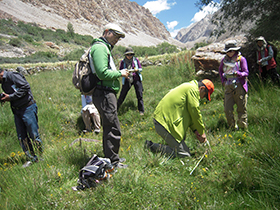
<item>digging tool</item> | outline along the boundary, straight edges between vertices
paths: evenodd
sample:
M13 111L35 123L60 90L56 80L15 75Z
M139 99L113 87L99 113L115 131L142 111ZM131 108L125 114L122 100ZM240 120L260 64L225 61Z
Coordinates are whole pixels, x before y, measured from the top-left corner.
M190 176L193 172L197 167L202 160L205 156L207 153L208 151L207 148L203 155L197 163L193 169L190 173Z
M198 167L199 164L203 159L208 152L208 147L202 156L193 169L190 173L190 176L192 174L194 170ZM208 145L210 153L211 151L212 153L212 150L210 144L208 140L207 139L205 144Z

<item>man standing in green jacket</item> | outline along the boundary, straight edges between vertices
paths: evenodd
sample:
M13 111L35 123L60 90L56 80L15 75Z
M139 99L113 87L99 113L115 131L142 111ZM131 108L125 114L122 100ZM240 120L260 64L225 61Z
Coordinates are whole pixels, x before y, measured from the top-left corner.
M111 53L111 51L120 38L124 38L125 34L119 26L115 24L110 23L105 26L102 37L93 40L93 45L90 52L90 56L91 56L96 74L101 81L98 84L92 95L93 102L99 112L101 119L103 130L103 150L105 157L110 159L112 164L115 168L120 167L125 167L126 165L121 164L125 159L119 157L118 151L119 152L121 136L121 132L120 125L117 113L117 100L116 95L119 91L120 87L119 77L128 77L130 73L126 70L117 70L114 63Z
M189 127L195 134L198 140L202 143L206 143L207 139L205 133L205 129L199 107L199 100L205 97L210 101L211 101L210 95L214 92L214 84L209 79L205 79L198 82L194 80L190 82L182 84L168 92L159 103L154 112L154 123L156 131L165 141L167 145L158 144L150 141L145 141L145 146L154 152L161 152L172 156L185 157L190 156L190 152L185 142L186 134Z

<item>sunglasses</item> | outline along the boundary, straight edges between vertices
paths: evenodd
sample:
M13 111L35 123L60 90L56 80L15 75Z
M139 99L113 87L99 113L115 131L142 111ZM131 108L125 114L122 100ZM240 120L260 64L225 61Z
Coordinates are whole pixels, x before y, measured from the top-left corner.
M228 53L235 52L234 50L230 50L229 52L228 50Z
M133 56L133 54L125 54L128 56Z
M118 34L113 30L109 30L113 35L119 39L121 39L121 36Z

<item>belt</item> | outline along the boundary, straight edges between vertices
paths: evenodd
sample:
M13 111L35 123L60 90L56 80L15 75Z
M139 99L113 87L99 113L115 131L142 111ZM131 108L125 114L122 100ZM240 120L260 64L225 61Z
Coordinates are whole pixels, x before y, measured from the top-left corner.
M17 110L26 108L35 103L37 102L34 100L32 100L30 101L26 104L22 106L18 107L11 106L13 107L11 108Z
M96 88L102 90L110 91L114 93L115 93L114 89L110 87L100 85L96 85Z

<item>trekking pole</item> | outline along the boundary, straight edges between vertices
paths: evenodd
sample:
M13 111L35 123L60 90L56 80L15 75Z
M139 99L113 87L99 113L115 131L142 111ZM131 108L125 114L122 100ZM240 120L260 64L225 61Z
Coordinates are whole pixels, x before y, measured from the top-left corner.
M190 173L190 176L192 174L194 170L198 167L199 164L205 156L207 153L208 151L207 148L203 155L197 163L193 169Z

